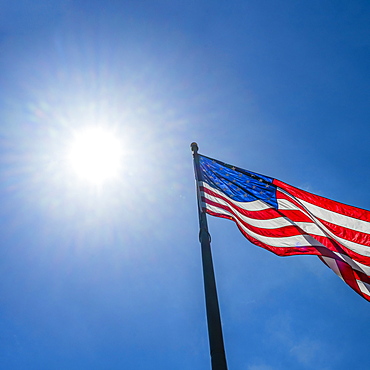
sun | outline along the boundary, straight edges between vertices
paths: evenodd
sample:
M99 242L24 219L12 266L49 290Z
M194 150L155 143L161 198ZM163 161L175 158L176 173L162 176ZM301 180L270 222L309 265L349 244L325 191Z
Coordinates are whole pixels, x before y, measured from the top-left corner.
M120 142L113 133L101 128L90 128L74 133L73 138L69 147L68 156L69 165L78 177L92 184L99 185L118 176L121 167L122 151L122 146Z

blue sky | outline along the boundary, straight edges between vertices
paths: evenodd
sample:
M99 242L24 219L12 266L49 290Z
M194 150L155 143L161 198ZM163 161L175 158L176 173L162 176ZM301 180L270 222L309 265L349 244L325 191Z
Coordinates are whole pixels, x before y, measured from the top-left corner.
M370 4L366 1L143 1L54 1L24 0L0 4L0 202L1 241L0 252L0 361L3 369L206 369L210 367L203 289L194 180L190 143L197 140L201 153L284 181L301 188L355 206L370 209L368 160L369 156ZM230 370L337 369L363 369L370 366L368 356L369 305L314 256L280 258L247 242L230 221L208 217L228 362ZM119 178L97 189L75 177L62 157L74 131L97 125L113 132L121 141L125 156Z

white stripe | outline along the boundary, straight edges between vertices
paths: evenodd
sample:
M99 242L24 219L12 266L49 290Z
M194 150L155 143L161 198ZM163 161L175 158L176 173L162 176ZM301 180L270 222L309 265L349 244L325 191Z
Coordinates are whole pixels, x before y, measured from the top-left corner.
M312 222L294 222L294 224L301 228L303 231L311 235L314 235L327 237L327 234L322 230L316 224Z
M365 274L368 276L370 276L370 267L363 264L359 262L353 260L348 256L344 254L342 254L338 252L332 252L334 253L344 261L350 265L352 269L356 270Z
M240 219L244 222L258 228L267 229L275 229L293 225L297 226L305 232L305 233L313 235L327 236L317 225L312 222L294 222L286 217L279 217L268 219L256 219L248 217L242 214L236 209L233 207L234 211ZM205 193L205 197L210 200L218 204L230 207L229 203L225 200L217 197L215 197L209 194ZM237 202L227 197L230 203L238 207L240 202Z
M354 230L370 234L370 223L366 221L348 216L335 212L308 202L298 197L292 195L283 189L277 188L282 192L287 195L288 195L300 203L312 214L320 218L325 221L344 227ZM298 209L293 204L294 208L284 208L287 209Z
M279 218L267 220L259 220L251 219L239 213L236 209L234 210L243 221L252 225L253 226L268 229L272 229L286 226L290 224L295 224L299 227L306 233L312 235L316 235L330 237L351 250L363 256L370 257L370 248L361 244L356 243L339 237L334 234L324 225L302 204L302 205L306 210L306 212L298 207L288 200L284 199L278 199L278 208L281 204L284 210L298 210L304 213L312 219L313 223L305 222L301 222L289 223L288 219L284 218ZM250 202L241 202L233 200L220 191L211 187L206 182L200 182L204 187L209 189L222 197L227 197L229 201L239 207L248 211L260 211L273 207L262 201L258 200ZM227 203L219 198L211 196L207 193L203 192L204 196L208 199L226 205ZM231 214L218 208L214 208L207 204L207 208L219 213L229 215ZM282 192L298 201L300 201L282 189L281 190ZM322 244L315 240L315 243L310 245L322 246ZM269 245L278 246L284 246L280 244L279 245L271 244L271 242L263 242ZM290 245L283 245L291 247L297 244ZM257 236L252 236L259 240L260 240ZM302 243L301 239L298 243Z
M273 229L286 226L295 225L302 229L305 232L312 235L327 236L315 223L311 222L295 222L286 217L279 217L271 219L263 220L256 219L247 217L243 215L235 209L235 211L240 218L245 222L253 226L266 229ZM271 206L267 206L263 201L243 202L239 202L232 199L218 190L211 188L215 192L223 198L227 198L229 202L236 206L249 211L258 211L263 210L269 208L274 208ZM225 200L211 195L207 193L203 193L206 198L214 202L227 206L230 206ZM293 209L292 207L302 212L300 208L297 207L292 203L288 200L284 200L285 202L286 209ZM282 199L278 199L278 203L279 209L281 203Z
M321 229L329 236L336 241L342 245L355 252L363 256L370 257L370 249L368 246L350 241L340 237L336 235L332 232L323 224L322 224L320 220L315 217L316 215L312 214L308 209L308 208L302 205L306 210L300 210L312 219L314 223L316 223L319 227ZM285 202L285 206L288 206L288 201ZM288 196L293 197L293 196L285 192ZM317 208L322 208L320 207L314 206ZM288 209L293 209L291 208L285 208ZM313 234L316 235L321 235L319 234ZM294 204L291 205L294 206ZM347 216L342 216L345 217Z
M232 200L235 205L239 207L248 211L260 211L265 209L272 208L269 204L266 203L261 200L257 200L249 202L241 202L233 200L224 193L212 187L208 184L204 182L200 182L200 185L206 188L223 197L227 197L228 199ZM203 192L204 196L208 197L211 196L207 193Z
M308 246L306 245L325 247L310 235L300 235L285 237L268 237L260 235L252 231L247 228L240 222L235 217L232 213L223 209L207 204L207 209L223 215L232 216L238 224L247 234L260 241L268 245L276 247L297 247Z
M328 222L344 227L354 230L370 234L370 223L366 221L343 215L326 209L312 204L308 202L301 200L303 204L311 213L320 218Z
M290 220L285 217L279 217L268 219L259 219L251 218L240 213L234 206L236 207L240 206L236 202L229 198L228 199L232 206L225 200L208 194L205 194L206 199L210 200L218 204L233 208L234 211L240 219L241 219L246 223L258 228L267 229L275 229L283 227L290 226L293 224ZM209 208L208 203L206 208Z
M305 222L294 222L287 218L278 218L267 220L257 220L249 218L238 213L243 220L253 226L270 229L292 225L296 225L309 234L323 236L327 236L315 223ZM210 189L221 197L226 198L237 207L250 211L260 211L273 207L260 200L248 202L243 202L235 201L219 190L213 188L206 183L201 184L206 188ZM301 209L288 200L284 199L277 199L279 209L296 210L302 211ZM229 203L207 193L203 192L204 196L212 201L225 205ZM251 220L259 221L261 223L254 222ZM274 221L276 220L281 222L275 223Z
M277 198L278 208L282 210L297 210L301 211L301 209L297 206L290 202L289 200L285 199L281 199ZM280 190L285 193L287 193L281 189Z
M368 295L370 295L370 285L360 280L356 280L357 283L362 293L364 293Z

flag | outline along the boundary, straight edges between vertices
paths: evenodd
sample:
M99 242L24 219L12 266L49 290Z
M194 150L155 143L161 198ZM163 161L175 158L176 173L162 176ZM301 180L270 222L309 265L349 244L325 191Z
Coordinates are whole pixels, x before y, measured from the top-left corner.
M370 211L343 204L305 191L292 186L273 178L239 168L199 154L199 173L198 177L201 205L202 210L211 215L229 219L235 222L242 233L249 241L280 256L301 255L316 255L344 281L359 294L366 299L370 301Z

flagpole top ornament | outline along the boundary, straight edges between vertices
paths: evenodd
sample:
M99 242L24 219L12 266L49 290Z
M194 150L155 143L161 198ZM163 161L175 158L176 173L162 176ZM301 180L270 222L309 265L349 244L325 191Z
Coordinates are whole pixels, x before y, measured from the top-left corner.
M197 154L199 147L198 149L198 144L196 142L192 142L190 146L191 146L191 151L192 149L193 154Z

